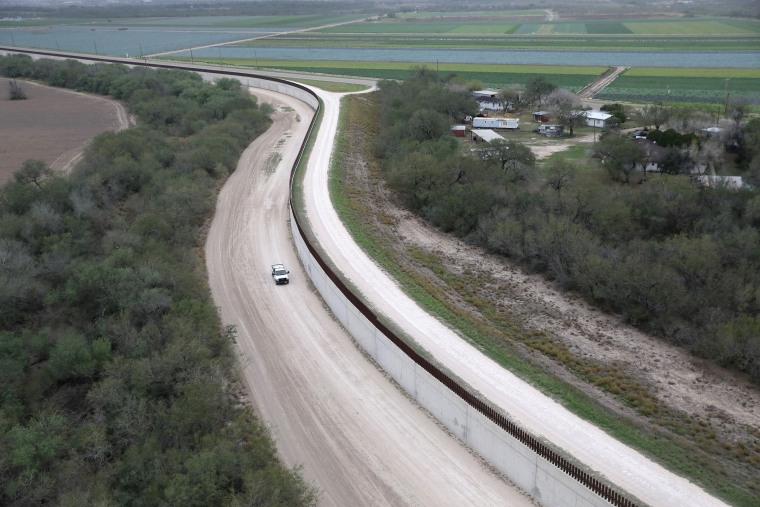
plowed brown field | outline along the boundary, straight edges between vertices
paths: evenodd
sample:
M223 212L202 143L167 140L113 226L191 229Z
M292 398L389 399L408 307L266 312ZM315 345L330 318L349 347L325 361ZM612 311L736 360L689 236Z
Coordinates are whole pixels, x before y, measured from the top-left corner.
M129 126L129 118L123 106L117 102L106 98L84 94L64 89L49 87L26 81L16 80L27 95L27 100L10 101L9 96L9 79L2 77L0 81L0 185L13 178L13 173L19 169L25 160L32 158L42 160L55 170L67 170L77 161L87 144L98 134L111 130L120 130Z

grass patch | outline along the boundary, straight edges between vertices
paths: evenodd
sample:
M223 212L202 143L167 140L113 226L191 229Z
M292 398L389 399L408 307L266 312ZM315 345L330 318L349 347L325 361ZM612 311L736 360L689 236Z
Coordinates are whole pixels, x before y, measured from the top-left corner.
M652 20L641 22L626 22L625 24L631 33L639 35L715 35L738 34L749 34L756 35L760 29L760 22L736 24L716 19L696 19L692 20L678 20L674 21L658 20Z
M293 79L293 81L318 88L328 91L338 93L345 93L360 92L369 88L365 85L356 84L350 83L345 83L334 81L328 81L304 79Z
M456 74L468 80L478 80L490 87L505 87L512 84L522 84L537 76L544 76L550 81L561 87L576 91L582 88L602 74L607 68L603 67L544 66L540 65L492 65L445 63L432 62L427 64L404 62L313 61L307 60L265 60L260 58L255 61L251 58L237 59L229 58L221 59L210 57L199 58L195 57L193 61L218 65L242 67L253 67L257 69L278 70L380 79L391 79L402 80L408 78L415 68L425 66L445 74ZM170 60L191 61L186 57L172 56Z

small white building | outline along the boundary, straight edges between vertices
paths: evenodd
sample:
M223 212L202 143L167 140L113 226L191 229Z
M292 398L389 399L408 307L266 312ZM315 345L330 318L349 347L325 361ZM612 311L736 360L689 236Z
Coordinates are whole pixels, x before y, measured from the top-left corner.
M600 111L595 111L591 110L585 112L586 120L587 125L593 127L604 127L605 121L614 116L608 113Z

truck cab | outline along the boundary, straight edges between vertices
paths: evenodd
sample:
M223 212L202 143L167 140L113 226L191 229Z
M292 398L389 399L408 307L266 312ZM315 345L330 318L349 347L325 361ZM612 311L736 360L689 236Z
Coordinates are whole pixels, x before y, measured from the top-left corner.
M271 266L272 270L272 276L274 280L277 285L289 283L289 271L285 269L284 264L274 264Z

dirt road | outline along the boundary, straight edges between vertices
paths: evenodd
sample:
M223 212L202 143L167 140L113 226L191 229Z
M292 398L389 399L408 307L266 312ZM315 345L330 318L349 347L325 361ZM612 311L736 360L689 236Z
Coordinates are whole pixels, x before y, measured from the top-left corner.
M628 68L627 67L617 66L610 72L605 74L588 85L578 92L577 95L580 99L588 99L593 97L597 93L606 87Z
M222 190L205 249L210 282L215 302L220 306L223 323L237 325L244 380L259 414L271 427L281 458L291 467L302 463L304 476L322 491L320 506L371 505L425 505L434 506L533 505L530 499L493 473L400 392L376 367L363 357L340 326L330 317L300 268L289 237L287 198L289 170L312 112L301 103L284 96L256 91L260 99L275 105L274 125L245 151L236 171ZM275 286L270 277L270 264L283 261L290 270L290 285ZM310 161L326 166L330 155L323 141L315 147ZM337 116L324 115L334 129Z

